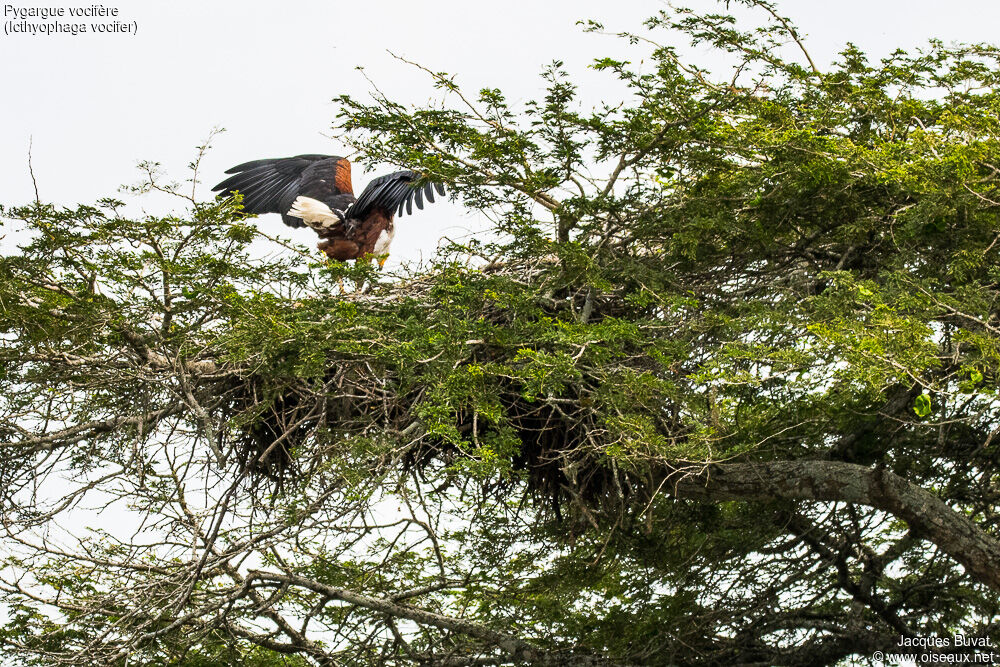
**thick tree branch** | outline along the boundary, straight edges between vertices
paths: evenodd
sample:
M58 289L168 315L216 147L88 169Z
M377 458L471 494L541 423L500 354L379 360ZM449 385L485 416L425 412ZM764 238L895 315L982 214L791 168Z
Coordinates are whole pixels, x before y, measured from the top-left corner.
M160 420L183 412L185 406L178 403L173 403L162 409L132 416L92 421L80 424L57 431L35 436L28 436L16 441L5 443L0 443L0 447L5 448L30 449L34 451L47 451L55 448L74 444L79 441L127 427L143 424L155 423Z
M1000 542L982 531L970 520L924 489L890 472L847 463L823 461L775 461L777 462L711 465L698 472L680 471L673 480L672 489L677 497L714 501L729 500L767 500L771 499L837 501L866 505L889 513L907 522L914 531L936 545L962 565L974 578L1000 592Z
M528 664L560 666L565 665L594 666L608 664L604 658L551 651L539 648L517 637L495 631L482 625L465 619L450 617L392 601L373 597L345 589L337 588L294 574L252 571L246 579L249 585L254 579L276 582L306 588L334 600L338 600L396 618L409 620L421 624L474 637L489 646L495 646L508 656Z

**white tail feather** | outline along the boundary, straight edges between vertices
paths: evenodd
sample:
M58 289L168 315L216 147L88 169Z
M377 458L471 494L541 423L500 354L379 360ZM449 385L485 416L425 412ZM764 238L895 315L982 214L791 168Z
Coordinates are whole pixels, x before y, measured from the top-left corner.
M295 200L287 215L301 219L309 226L314 228L327 228L342 221L325 203L309 197L299 196Z

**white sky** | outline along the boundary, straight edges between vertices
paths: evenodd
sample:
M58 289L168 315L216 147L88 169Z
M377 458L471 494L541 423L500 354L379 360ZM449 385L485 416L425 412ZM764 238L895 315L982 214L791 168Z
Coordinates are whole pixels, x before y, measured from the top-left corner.
M638 30L641 20L665 5L657 0L511 0L483 3L449 0L426 3L399 0L264 2L259 1L119 0L104 4L119 9L121 21L138 23L137 35L0 35L0 203L26 203L34 198L26 161L29 137L33 136L34 167L43 200L69 205L117 195L117 186L139 180L135 165L140 160L160 161L171 177L182 179L198 145L216 125L225 127L203 167L205 191L233 164L252 159L310 152L344 154L344 148L327 137L337 109L331 99L341 93L364 97L370 86L355 68L361 64L380 88L399 100L422 103L437 95L426 77L387 54L387 49L432 68L459 74L458 82L473 92L485 86L502 88L514 102L539 96L541 67L557 57L581 75L587 99L602 99L604 76L584 69L595 57L621 54L624 47L615 38L583 33L574 22L591 17L604 23L609 30ZM821 68L849 40L878 57L897 47L921 46L930 37L962 41L991 41L1000 22L1000 4L994 0L960 0L949 3L924 0L844 0L822 3L811 0L787 0L780 5L807 37L809 49ZM483 224L454 206L437 204L417 216L400 220L392 253L396 259L431 252L442 234L458 235ZM313 245L312 231L284 229L275 215L257 221ZM79 6L64 0L12 3L16 6ZM359 193L370 176L356 169L354 187ZM712 0L691 0L692 7L718 7Z

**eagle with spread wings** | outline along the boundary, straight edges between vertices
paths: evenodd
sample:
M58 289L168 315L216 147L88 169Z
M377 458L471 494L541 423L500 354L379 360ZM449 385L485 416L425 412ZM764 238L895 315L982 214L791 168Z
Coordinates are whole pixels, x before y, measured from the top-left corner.
M306 154L287 158L253 160L233 167L224 173L233 175L212 188L221 197L240 192L244 211L251 214L280 213L285 224L294 227L310 226L323 240L317 245L329 258L342 261L370 257L378 259L380 268L384 265L394 233L393 221L395 216L411 213L413 204L423 210L424 197L433 204L435 190L442 196L446 193L440 183L426 183L417 187L421 175L411 170L396 171L373 179L357 199L353 193L350 162L344 157L315 154Z

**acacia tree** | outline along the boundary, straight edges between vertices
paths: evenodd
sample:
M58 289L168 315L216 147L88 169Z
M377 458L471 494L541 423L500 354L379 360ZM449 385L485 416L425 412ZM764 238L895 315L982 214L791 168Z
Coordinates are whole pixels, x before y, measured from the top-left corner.
M239 202L201 203L191 194L184 215L130 219L113 199L71 210L39 204L4 211L33 230L32 241L0 261L0 413L5 623L0 642L13 664L428 664L833 664L894 647L899 638L967 634L999 640L1000 545L997 522L1000 229L999 51L985 45L898 52L875 64L850 45L826 71L815 66L793 26L766 2L746 0L764 19L746 30L728 16L671 11L648 21L651 32L680 33L731 58L729 72L702 70L646 36L622 36L649 48L643 68L608 58L593 64L623 84L624 100L586 112L560 63L547 68L545 98L513 109L497 89L467 95L445 74L425 72L444 93L444 105L410 110L376 91L368 102L344 98L337 126L366 159L416 167L495 220L496 237L446 249L427 270L393 276L315 260L315 254L269 237L288 252L251 255L247 247L267 232L239 216ZM369 282L369 289L343 293L343 277Z

